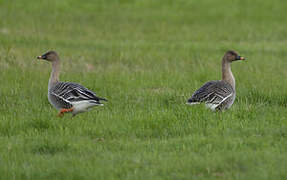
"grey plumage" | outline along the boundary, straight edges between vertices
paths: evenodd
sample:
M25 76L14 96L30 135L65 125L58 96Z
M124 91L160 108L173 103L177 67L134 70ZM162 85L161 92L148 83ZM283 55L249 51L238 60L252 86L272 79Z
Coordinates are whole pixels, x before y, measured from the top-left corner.
M219 80L221 81L210 81L206 83L194 93L190 99L188 99L188 103L190 104L194 104L204 102L212 109L215 110L220 110L224 109L229 108L229 104L233 102L235 98L235 92L230 84L226 82Z
M86 88L79 84L70 82L57 82L49 89L49 93L48 97L52 104L59 109L65 108L66 109L73 107L73 102L88 101L93 104L99 105L103 104L99 102L102 100L107 101L107 100L103 98L97 97L95 93Z
M229 109L232 105L235 99L236 94L235 87L235 79L232 73L230 64L235 61L241 60L245 60L245 58L238 55L239 54L235 51L230 50L226 52L222 59L222 80L216 81L210 81L206 83L200 88L196 91L194 93L190 99L188 99L187 104L191 105L198 104L202 102L204 102L209 109L213 110L220 110Z
M86 88L79 84L70 82L60 82L59 80L60 64L60 60L58 54L54 51L50 51L36 58L42 59L52 63L52 71L49 79L48 88L48 100L56 109L60 110L58 115L61 116L67 112L71 112L73 115L90 110L93 106L102 106L101 100L106 101L106 99L98 97L94 92Z

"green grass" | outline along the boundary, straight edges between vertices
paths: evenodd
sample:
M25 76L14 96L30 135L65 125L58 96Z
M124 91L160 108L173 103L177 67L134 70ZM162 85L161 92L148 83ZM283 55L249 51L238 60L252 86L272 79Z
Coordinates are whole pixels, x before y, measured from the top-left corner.
M88 0L84 1L70 0L29 0L0 0L0 172L0 179L188 179L287 179L287 155L287 102L286 39L287 35L286 12L287 2L280 0L273 1L263 0L208 0L204 1L194 0ZM50 49L58 51L62 61L61 80L78 82L95 91L100 96L110 100L106 105L72 118L69 113L62 118L56 117L57 111L51 107L47 99L47 84L51 68L49 63L40 61L35 58ZM245 62L236 62L232 66L236 79L237 97L234 104L230 110L222 113L211 112L202 105L190 107L185 105L187 98L206 81L219 79L221 75L221 59L225 50L234 49L249 59Z

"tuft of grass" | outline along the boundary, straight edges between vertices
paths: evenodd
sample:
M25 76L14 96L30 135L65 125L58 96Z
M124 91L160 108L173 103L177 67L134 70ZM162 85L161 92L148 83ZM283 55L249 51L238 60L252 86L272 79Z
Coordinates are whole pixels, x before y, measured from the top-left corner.
M50 141L45 140L41 142L41 144L36 143L35 147L32 147L31 152L36 154L40 154L55 155L57 153L65 153L69 148L68 144L62 142L56 143L55 142L50 140Z

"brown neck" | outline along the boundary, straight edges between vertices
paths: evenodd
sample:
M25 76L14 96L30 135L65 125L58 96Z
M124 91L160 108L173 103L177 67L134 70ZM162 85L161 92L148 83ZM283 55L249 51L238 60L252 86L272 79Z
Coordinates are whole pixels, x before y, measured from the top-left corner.
M222 65L222 80L228 83L233 87L233 88L235 92L235 80L231 70L231 65L230 67L231 62L230 62L224 57L223 56Z
M54 84L59 81L59 77L60 65L60 61L58 57L57 59L52 62L52 71L50 76L49 83L48 87L51 88L53 85Z

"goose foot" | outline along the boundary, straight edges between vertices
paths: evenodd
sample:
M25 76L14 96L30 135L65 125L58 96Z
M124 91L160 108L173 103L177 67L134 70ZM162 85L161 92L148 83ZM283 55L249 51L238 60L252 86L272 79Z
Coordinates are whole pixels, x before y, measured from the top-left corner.
M59 113L58 112L58 117L61 117L65 114L63 113L72 112L74 108L64 109L65 108L61 109Z

